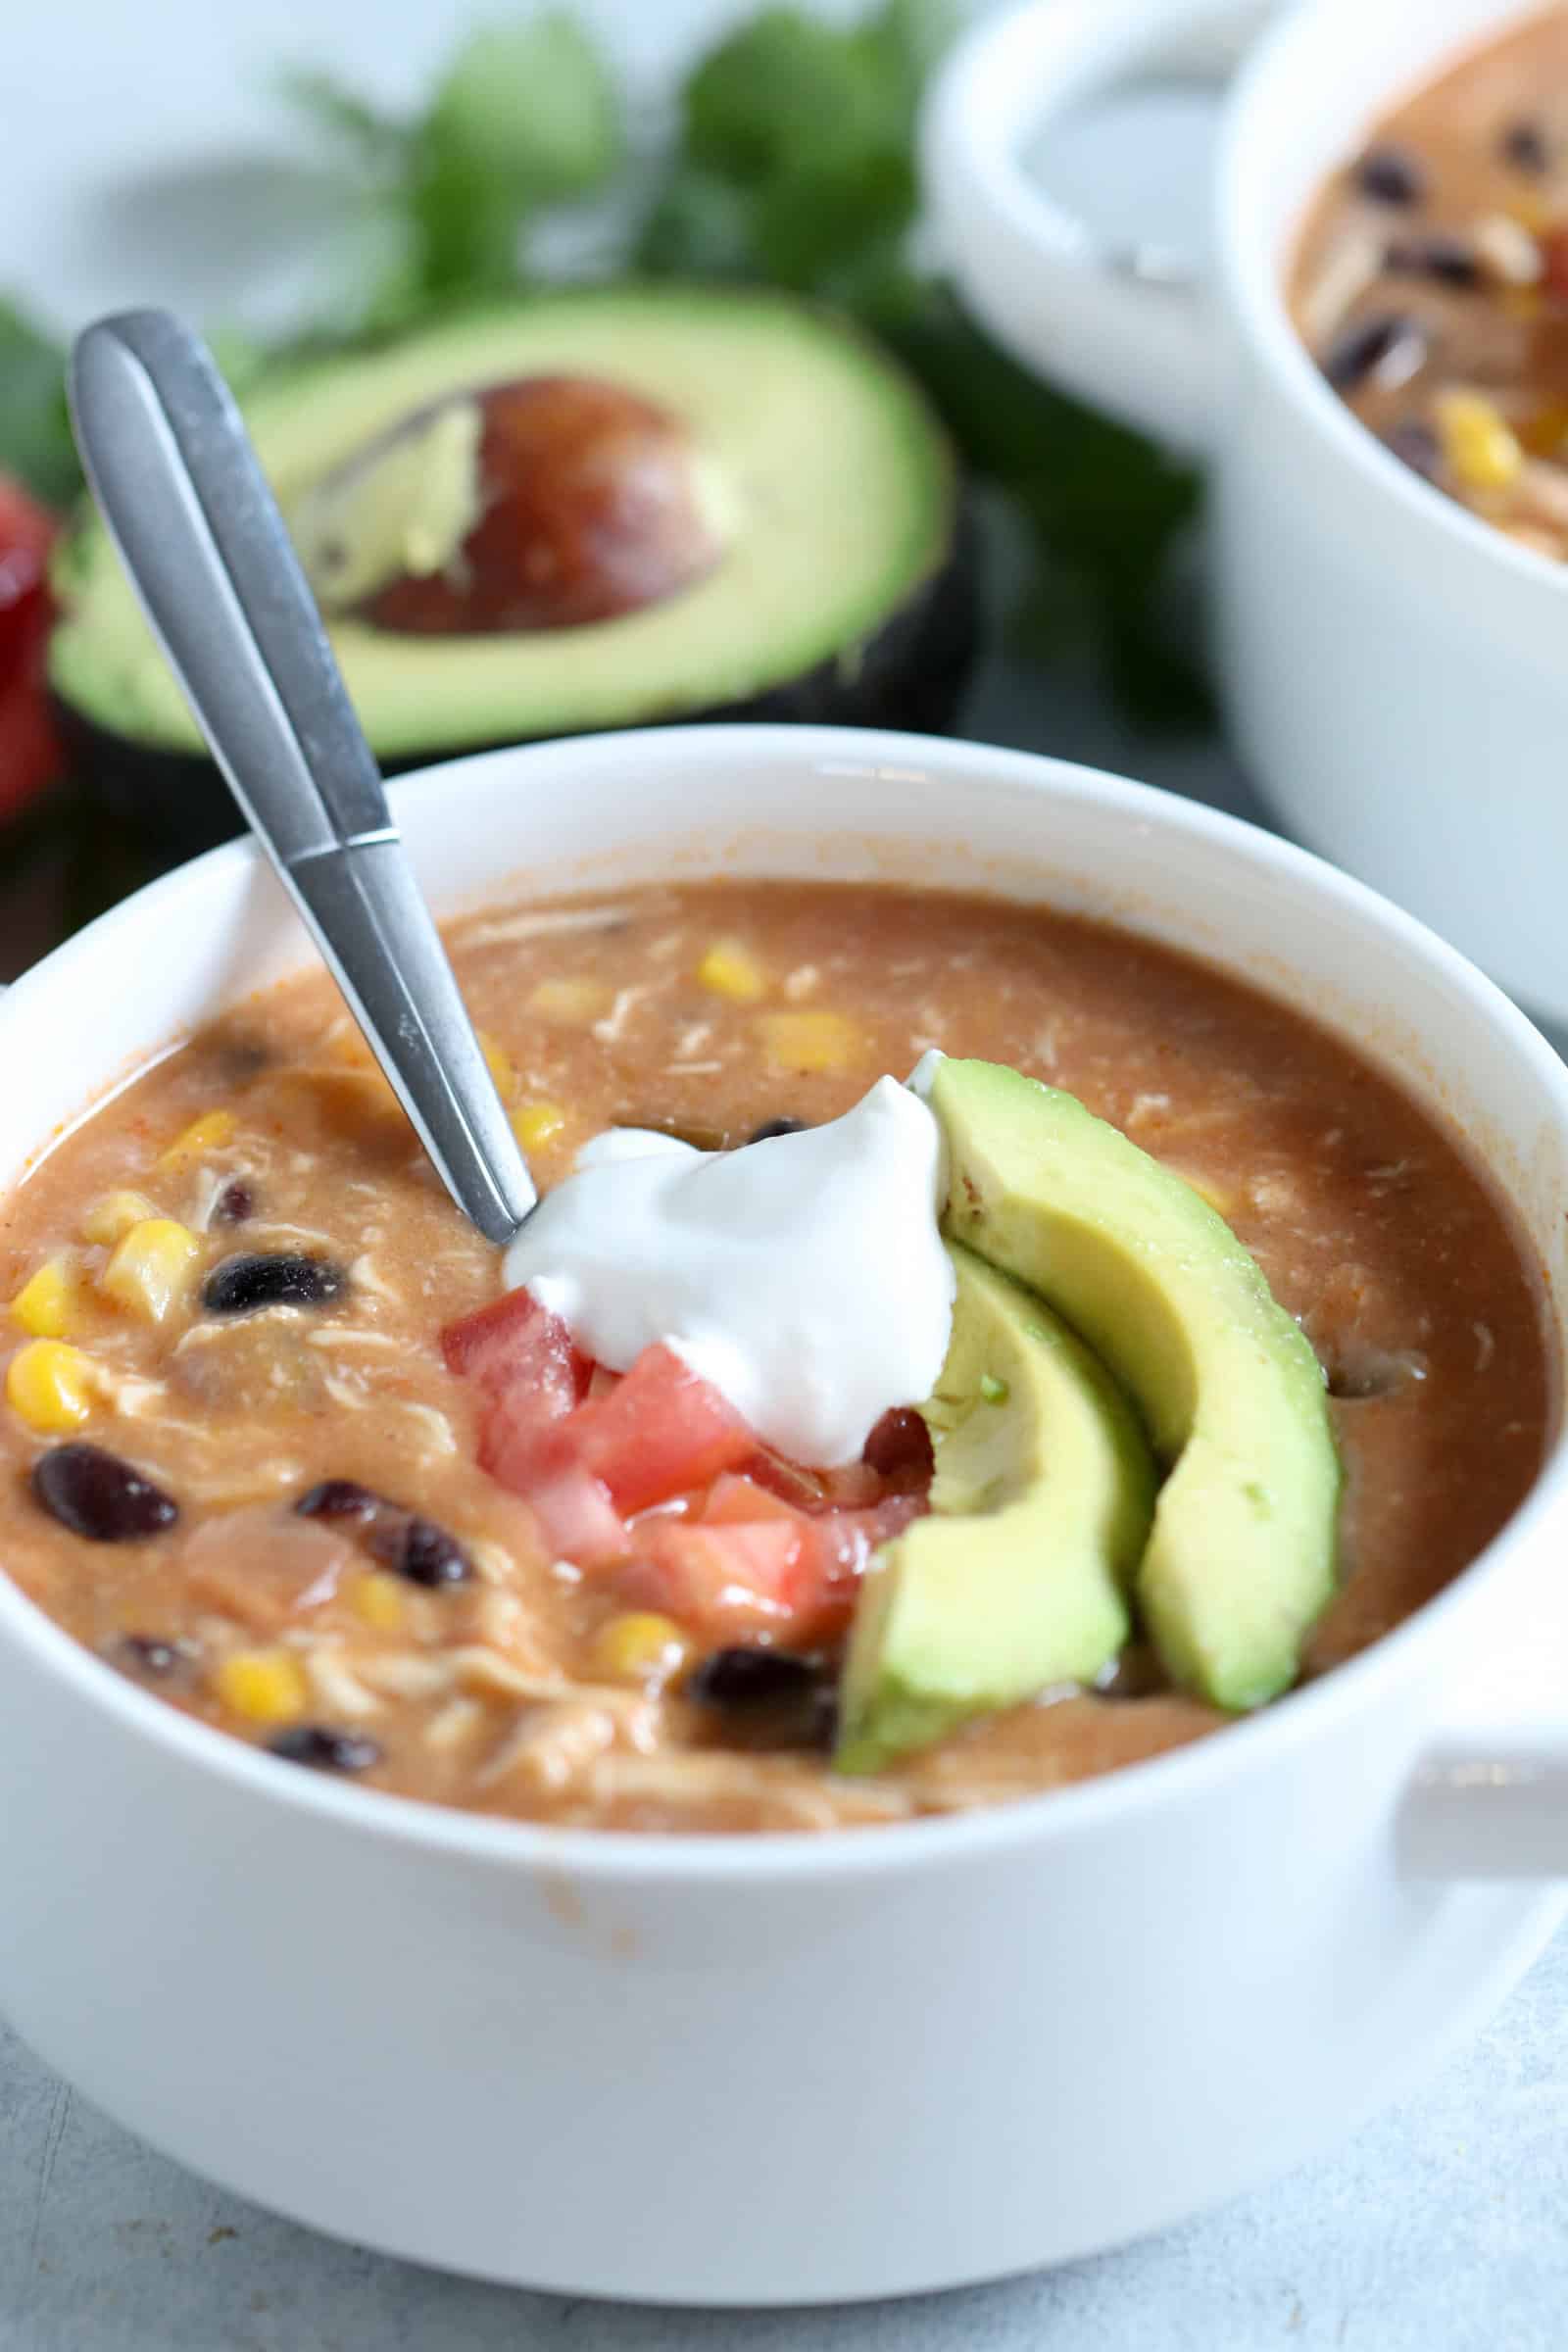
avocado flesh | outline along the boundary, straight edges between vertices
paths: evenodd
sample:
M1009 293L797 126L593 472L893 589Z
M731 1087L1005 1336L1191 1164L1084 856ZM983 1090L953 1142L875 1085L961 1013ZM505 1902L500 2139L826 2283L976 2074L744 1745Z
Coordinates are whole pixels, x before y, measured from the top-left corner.
M858 1604L841 1690L842 1728L834 1764L846 1773L867 1773L941 1740L971 1718L1021 1703L1052 1684L1092 1682L1119 1651L1129 1634L1128 1589L1151 1526L1156 1483L1152 1457L1131 1406L1088 1350L1042 1301L960 1245L949 1243L957 1282L952 1342L937 1391L921 1410L932 1432L936 1460L931 1511L877 1553Z
M689 589L636 612L567 630L429 639L388 635L350 613L332 620L331 641L371 746L388 766L461 750L756 706L826 671L852 691L862 663L874 668L880 632L932 589L953 557L956 490L951 451L913 383L878 350L819 312L782 296L738 289L667 287L570 291L466 318L378 349L318 363L258 388L245 415L285 513L309 512L311 490L412 416L465 392L541 374L581 374L618 383L680 416L724 484L727 525L723 560ZM89 516L67 539L53 575L61 612L49 650L49 682L80 747L201 758L201 737L141 617L100 522ZM924 641L900 656L905 675L938 662L942 649ZM969 617L948 612L943 633L968 653ZM131 783L155 791L160 779L130 757L122 762ZM831 709L824 684L803 715L857 715Z
M1341 1479L1321 1370L1305 1336L1273 1298L1257 1263L1199 1193L1068 1095L996 1064L952 1058L938 1065L928 1097L948 1138L951 1176L944 1229L1051 1302L1135 1397L1165 1474L1135 1592L1145 1624L1172 1680L1229 1711L1252 1709L1296 1680L1302 1642L1335 1591L1336 1520Z

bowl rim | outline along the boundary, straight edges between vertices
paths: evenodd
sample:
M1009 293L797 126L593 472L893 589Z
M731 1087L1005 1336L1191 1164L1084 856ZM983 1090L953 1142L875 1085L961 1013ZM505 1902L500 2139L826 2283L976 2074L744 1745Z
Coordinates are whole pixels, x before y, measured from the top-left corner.
M1257 36L1238 72L1224 115L1212 171L1216 234L1212 269L1251 347L1274 380L1336 454L1395 503L1410 525L1436 533L1512 574L1522 589L1549 599L1568 595L1568 567L1531 549L1418 476L1383 443L1327 382L1291 316L1287 292L1298 238L1327 177L1327 170L1315 174L1306 207L1296 213L1285 240L1266 234L1248 196L1270 108L1287 103L1302 58L1362 15L1365 0L1320 0L1286 11ZM1535 13L1528 0L1489 0L1494 14L1476 34L1446 39L1398 71L1381 104L1422 87L1469 53L1480 53ZM1345 121L1346 152L1365 121Z
M969 1812L830 1831L743 1834L622 1832L502 1819L334 1782L290 1766L143 1691L57 1625L0 1570L0 1638L76 1698L161 1749L167 1761L216 1775L231 1792L415 1854L609 1886L870 1882L1101 1834L1121 1816L1175 1807L1340 1727L1436 1658L1478 1594L1555 1514L1568 1513L1568 1432L1559 1413L1545 1456L1524 1502L1488 1546L1440 1594L1358 1656L1215 1736L1078 1783ZM1398 949L1470 998L1568 1142L1568 1065L1494 983L1420 922L1324 859L1244 819L1102 769L974 741L842 727L749 723L656 727L486 752L412 773L389 787L396 820L432 787L450 798L506 763L536 769L606 760L689 772L694 761L729 768L762 755L817 768L962 770L976 763L1041 801L1092 803L1138 825L1241 856L1310 898L1336 905L1385 950ZM200 925L204 893L218 874L261 865L257 844L242 837L208 852L145 886L58 947L0 997L0 1064L34 1004L144 925L181 937L181 912ZM1560 1392L1568 1359L1568 1330L1557 1330L1553 1369ZM1493 1172L1505 1201L1513 1190Z

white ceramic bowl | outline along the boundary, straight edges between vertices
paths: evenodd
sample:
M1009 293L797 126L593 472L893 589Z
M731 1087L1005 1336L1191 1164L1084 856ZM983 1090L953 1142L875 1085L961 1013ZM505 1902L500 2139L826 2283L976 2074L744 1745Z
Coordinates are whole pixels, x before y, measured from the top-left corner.
M1295 231L1314 192L1388 106L1450 56L1521 15L1521 0L1300 0L1254 49L1231 94L1215 178L1215 269L1206 287L1142 282L1100 251L1029 175L1024 158L1053 121L1096 88L1155 60L1197 69L1197 39L1263 12L1231 0L1030 0L1011 14L980 23L940 77L926 126L929 174L940 226L965 298L999 337L1028 364L1156 434L1212 455L1217 478L1215 567L1220 666L1232 728L1246 763L1293 831L1438 927L1518 997L1559 1021L1568 1020L1562 877L1567 870L1568 570L1525 550L1420 481L1368 433L1323 380L1288 318L1282 292Z
M1560 1451L1515 1523L1445 1597L1372 1653L1260 1717L1171 1757L1005 1810L864 1834L746 1840L604 1837L469 1818L318 1781L186 1720L92 1658L0 1581L0 2004L46 2060L152 2143L266 2206L406 2257L574 2292L717 2303L825 2300L937 2287L1080 2254L1170 2221L1297 2160L1404 2086L1526 1967L1562 1907L1543 1879L1568 1856L1568 1811L1535 1809L1555 1764L1544 1733L1508 1777L1495 1742L1458 1744L1449 1727L1476 1667L1493 1661L1517 1703L1518 1651L1563 1688L1544 1617L1560 1575L1568 1502ZM394 789L423 883L443 910L502 892L712 870L950 882L1102 914L1200 953L1314 1010L1463 1129L1487 1158L1561 1294L1568 1267L1568 1076L1520 1015L1448 949L1352 882L1271 837L1127 782L973 745L825 730L709 728L583 740L469 760ZM308 957L293 917L248 847L231 845L158 883L49 958L0 1002L0 1178L9 1181L85 1099L184 1027ZM1464 1885L1501 1867L1538 1884Z

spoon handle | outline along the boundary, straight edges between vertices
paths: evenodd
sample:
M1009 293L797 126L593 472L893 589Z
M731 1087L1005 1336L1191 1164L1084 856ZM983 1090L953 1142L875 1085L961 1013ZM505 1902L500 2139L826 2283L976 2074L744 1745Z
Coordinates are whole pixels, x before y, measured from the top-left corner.
M373 757L353 710L313 597L234 404L201 342L169 313L141 310L100 320L80 335L72 358L71 394L77 438L91 486L143 608L241 810L276 868L452 1197L489 1240L506 1244L534 1203L536 1192L493 1083L429 911L412 875Z

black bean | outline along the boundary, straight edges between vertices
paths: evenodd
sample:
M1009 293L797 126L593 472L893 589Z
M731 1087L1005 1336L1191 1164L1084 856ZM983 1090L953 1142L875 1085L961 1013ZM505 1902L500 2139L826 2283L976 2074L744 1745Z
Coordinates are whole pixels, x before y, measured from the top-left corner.
M286 1761L328 1772L357 1773L369 1769L381 1760L382 1750L376 1741L366 1737L318 1725L300 1725L282 1731L269 1744L270 1753Z
M248 1220L255 1212L255 1198L252 1186L242 1178L235 1178L225 1185L215 1200L212 1213L214 1221L220 1224L232 1224Z
M1362 156L1354 170L1355 183L1361 193L1382 204L1400 207L1415 206L1423 200L1427 187L1427 174L1419 158L1402 148L1386 145L1370 149Z
M767 1707L813 1697L819 1690L823 1673L817 1660L790 1651L766 1647L735 1646L714 1651L702 1662L686 1684L687 1694L699 1702L722 1708Z
M1320 363L1326 378L1338 391L1350 392L1367 378L1387 369L1396 359L1405 376L1416 371L1428 348L1423 330L1414 320L1398 314L1380 314L1349 325L1334 338Z
M862 1450L862 1461L888 1479L904 1471L930 1474L934 1468L934 1451L929 1427L919 1412L913 1407L891 1408L874 1426Z
M1407 419L1395 426L1385 437L1385 446L1412 470L1428 481L1436 481L1441 468L1442 455L1438 438L1430 427L1418 419Z
M299 1253L245 1253L225 1257L208 1276L201 1295L207 1311L218 1314L241 1314L275 1305L317 1306L332 1300L344 1288L345 1276L333 1263Z
M128 1669L156 1678L169 1677L189 1663L188 1654L176 1644L154 1637L128 1635L122 1638L116 1646L115 1654Z
M1545 133L1539 123L1529 119L1520 119L1505 129L1499 142L1500 154L1509 165L1527 176L1542 177L1550 170L1551 158L1550 147Z
M127 1542L151 1537L172 1527L179 1517L177 1504L134 1467L104 1449L83 1442L70 1442L41 1455L31 1473L31 1489L40 1505L69 1530L93 1542Z
M796 1117L784 1115L766 1121L757 1128L747 1140L750 1145L805 1131L808 1123Z
M372 1521L385 1506L383 1498L356 1481L338 1478L321 1481L297 1499L293 1507L298 1516Z
M448 1532L421 1515L411 1514L396 1525L376 1526L369 1537L370 1548L404 1577L426 1588L438 1589L468 1581L474 1573L471 1560L461 1544Z
M1445 232L1434 232L1419 238L1397 241L1387 248L1383 266L1395 275L1427 277L1453 288L1472 289L1482 282L1482 266L1476 250L1464 239Z

